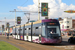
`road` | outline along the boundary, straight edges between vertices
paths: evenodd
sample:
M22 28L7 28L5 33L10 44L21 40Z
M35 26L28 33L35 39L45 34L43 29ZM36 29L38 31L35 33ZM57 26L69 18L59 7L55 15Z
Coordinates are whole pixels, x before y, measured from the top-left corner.
M4 41L9 43L17 47L21 50L75 50L75 44L69 44L67 41L67 39L70 37L63 37L63 40L61 44L39 44L25 41L17 40L16 40L11 37L10 36L9 40L5 38L7 37L4 36L0 36L0 41Z
M75 44L72 44L68 43L68 41L69 37L65 36L62 36L62 43L60 44L65 45L75 45Z

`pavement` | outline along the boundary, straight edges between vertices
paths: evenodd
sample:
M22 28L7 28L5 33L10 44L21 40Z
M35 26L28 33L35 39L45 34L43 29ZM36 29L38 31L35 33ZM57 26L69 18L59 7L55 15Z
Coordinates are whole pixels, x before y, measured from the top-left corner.
M75 44L69 44L66 39L70 38L68 37L63 36L63 41L65 41L60 44L44 44L46 45L34 43L25 41L17 40L12 38L12 35L11 37L10 35L8 40L7 37L3 35L0 35L0 41L4 41L20 49L21 50L75 50Z

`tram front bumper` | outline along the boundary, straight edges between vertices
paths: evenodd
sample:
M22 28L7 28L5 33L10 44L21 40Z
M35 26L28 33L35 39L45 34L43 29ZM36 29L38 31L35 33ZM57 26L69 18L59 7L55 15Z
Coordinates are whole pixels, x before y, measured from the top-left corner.
M42 37L41 38L41 43L61 43L62 40L60 39L50 39Z

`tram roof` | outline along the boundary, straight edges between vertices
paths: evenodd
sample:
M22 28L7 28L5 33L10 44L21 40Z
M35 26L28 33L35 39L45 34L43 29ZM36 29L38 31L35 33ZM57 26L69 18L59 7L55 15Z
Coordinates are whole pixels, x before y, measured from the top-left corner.
M42 22L42 20L38 20L40 21L33 22L33 24L37 24ZM31 23L27 23L29 24L25 24L25 26L31 25Z
M37 24L43 22L49 22L53 21L54 22L58 22L58 20L54 19L45 19L43 20L39 20L35 22L33 22L33 24ZM31 23L27 23L27 24L16 26L16 28L21 27L19 26L23 27L25 25L26 26L31 25ZM13 28L15 28L14 26Z

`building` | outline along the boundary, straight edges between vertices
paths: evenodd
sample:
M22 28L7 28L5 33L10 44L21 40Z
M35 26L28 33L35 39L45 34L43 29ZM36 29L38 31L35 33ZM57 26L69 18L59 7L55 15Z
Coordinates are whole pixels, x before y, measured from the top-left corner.
M70 18L66 17L62 20L59 20L61 31L63 31L67 30L72 29L72 17Z

